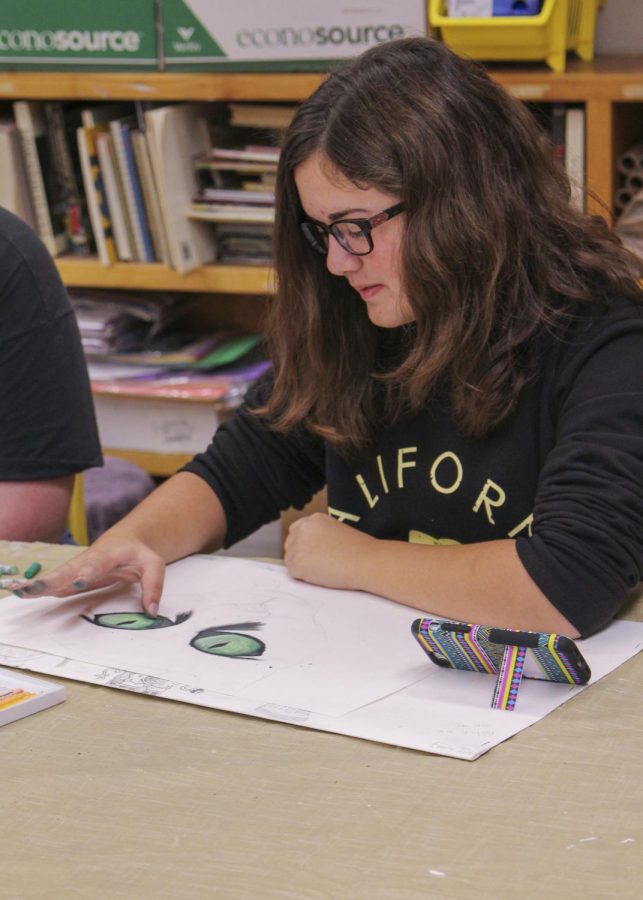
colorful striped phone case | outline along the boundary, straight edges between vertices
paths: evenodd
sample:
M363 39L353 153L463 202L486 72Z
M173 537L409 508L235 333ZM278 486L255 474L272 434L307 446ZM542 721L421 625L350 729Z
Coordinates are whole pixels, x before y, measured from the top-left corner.
M590 668L573 640L557 634L498 628L492 626L428 618L415 619L412 625L412 633L430 660L438 666L497 675L497 679L491 706L496 709L512 710L515 706L522 676L548 681L578 685L587 683L591 676Z

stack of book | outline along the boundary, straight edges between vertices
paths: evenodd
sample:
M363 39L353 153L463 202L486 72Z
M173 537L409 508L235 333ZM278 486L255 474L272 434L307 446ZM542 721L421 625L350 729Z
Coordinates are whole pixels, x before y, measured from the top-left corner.
M78 324L83 348L87 360L107 359L122 353L141 350L155 343L158 336L167 333L182 308L180 298L167 294L146 295L141 293L82 290L75 289L69 292L71 302Z
M41 237L52 256L95 253L105 266L118 262L161 262L183 273L216 260L238 264L269 264L272 257L272 231L275 181L281 136L294 114L294 106L270 104L223 104L123 102L91 104L27 101L13 103L13 117L0 118L0 203L28 221Z
M269 265L272 258L272 227L274 220L274 183L279 153L277 148L259 145L245 145L239 148L213 148L195 163L199 190L192 200L188 212L190 218L217 224L215 235L218 261L247 265Z
M215 235L218 261L244 265L269 264L272 258L272 227L274 220L275 185L281 139L294 114L294 107L284 104L228 104L226 124L214 132L214 145L196 161L195 167L198 190L192 199L187 213L190 218L216 224Z
M176 207L172 205L169 166L176 166L176 180L181 182L181 171L187 162L185 146L177 147L173 135L167 135L165 107L147 109L143 103L129 104L103 104L82 109L81 123L76 132L85 193L97 252L102 264L109 265L115 262L162 262L182 272L208 261L208 249L202 235L197 250L198 236L190 233L181 247L184 229L181 215L176 218ZM201 149L208 146L207 127L191 104L178 104L175 117L185 126L192 124Z
M194 453L206 447L216 425L238 405L251 384L270 368L266 358L261 335L233 329L217 329L205 334L189 326L185 314L185 300L167 295L127 295L96 292L72 292L71 299L79 325L90 377L100 438L103 447L158 452Z
M13 105L13 116L0 120L0 195L1 205L23 218L39 235L52 256L68 253L88 255L91 249L90 229L85 198L79 175L78 153L73 138L77 109L59 102L15 101Z
M208 110L198 104L182 103L160 106L138 102L103 103L86 106L76 103L46 103L38 101L15 101L12 116L0 119L0 199L3 205L26 220L37 232L53 256L96 253L101 263L108 266L116 262L161 262L183 273L213 260L216 252L209 227L186 217L185 206L197 189L193 158L208 151L211 144L207 121Z

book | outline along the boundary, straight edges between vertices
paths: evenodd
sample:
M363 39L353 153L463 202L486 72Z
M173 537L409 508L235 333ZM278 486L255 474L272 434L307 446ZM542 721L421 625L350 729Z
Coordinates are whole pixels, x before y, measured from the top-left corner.
M583 211L585 203L585 113L583 108L570 106L566 109L565 126L565 155L564 160L571 187L571 203Z
M196 169L207 170L215 172L234 172L250 174L255 174L259 176L270 175L276 175L277 169L277 163L272 161L268 162L259 162L235 161L228 159L218 159L206 158L195 161L195 165Z
M271 265L273 256L272 227L270 223L265 224L245 223L220 223L215 226L216 230L217 256L218 261L242 265Z
M195 199L196 202L213 202L251 205L255 204L263 206L268 205L274 205L275 199L274 192L268 191L256 191L253 189L230 189L212 188L206 187Z
M128 101L117 101L113 102L104 102L85 107L81 111L81 124L86 127L93 127L99 124L109 123L113 119L133 114L132 113L132 103Z
M136 125L136 120L132 118L111 119L109 125L129 221L133 235L135 256L139 261L150 262L154 261L155 257L143 196L137 163L132 143L131 133Z
M262 173L259 179L250 179L246 180L242 178L239 182L241 189L246 190L260 191L274 194L276 185L276 180L274 176L267 173Z
M53 190L62 205L68 250L75 255L86 256L90 253L90 228L84 195L80 189L78 180L79 164L75 130L81 122L77 108L65 108L62 102L49 101L44 103L44 114L49 137L51 153L51 178L54 186Z
M21 144L19 131L13 119L0 120L0 205L25 221L32 229L36 230L35 216L28 185L27 176Z
M39 679L0 667L0 725L7 724L62 702L66 699L66 693L63 685Z
M240 162L271 163L276 167L278 162L280 153L279 148L274 148L266 146L247 146L240 148L229 148L215 147L211 149L210 158L214 161L219 161L224 160L229 161Z
M553 103L551 109L551 138L555 157L564 165L565 161L565 137L567 109L565 103Z
M136 258L132 248L131 232L126 218L125 205L122 188L116 170L112 143L110 134L105 131L95 134L95 143L112 229L118 257L120 261L131 261Z
M107 267L118 260L104 184L102 178L95 139L96 135L107 130L107 125L92 126L82 125L77 128L77 137L80 162L86 199L98 256L101 263Z
M146 135L169 248L171 265L179 272L188 272L213 260L215 255L215 244L211 232L206 223L193 220L186 215L191 199L199 191L194 166L194 159L207 153L210 148L210 138L203 108L198 104L187 103L160 107L145 111Z
M37 233L53 257L57 256L64 252L67 247L67 242L64 218L64 205L60 197L54 193L54 185L51 179L52 169L51 152L42 103L35 101L14 101L13 106L14 116L20 135Z
M131 138L138 169L155 259L169 265L170 261L169 247L164 227L158 194L154 178L147 140L144 131L135 128L131 133Z
M274 222L275 212L272 206L265 207L257 205L246 206L229 204L203 203L192 203L190 207L186 209L186 216L190 219L208 222L231 222L270 223Z
M273 129L286 129L292 121L296 110L294 105L259 104L247 103L229 103L230 125L238 126Z

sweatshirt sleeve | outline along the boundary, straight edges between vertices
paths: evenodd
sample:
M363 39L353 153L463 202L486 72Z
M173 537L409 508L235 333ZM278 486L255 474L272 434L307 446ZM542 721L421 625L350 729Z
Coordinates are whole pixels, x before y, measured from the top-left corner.
M266 420L252 412L265 402L272 387L272 377L268 375L260 380L248 393L243 404L232 419L220 426L206 451L198 455L182 469L202 477L209 484L223 505L227 520L226 547L230 546L268 522L278 518L280 512L291 507L302 508L325 483L325 454L323 442L301 428L285 434L271 430Z
M534 507L533 536L517 540L517 553L530 576L548 598L584 636L608 624L643 576L643 312L637 310L613 318L590 334L582 345L566 352L566 362L561 370L555 401L556 440L542 470Z

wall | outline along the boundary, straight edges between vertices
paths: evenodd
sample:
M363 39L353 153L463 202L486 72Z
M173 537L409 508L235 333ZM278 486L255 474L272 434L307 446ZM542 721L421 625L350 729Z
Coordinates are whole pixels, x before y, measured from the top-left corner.
M628 55L643 54L643 0L606 0L605 5L598 12L595 50L597 55L616 54L624 54Z

